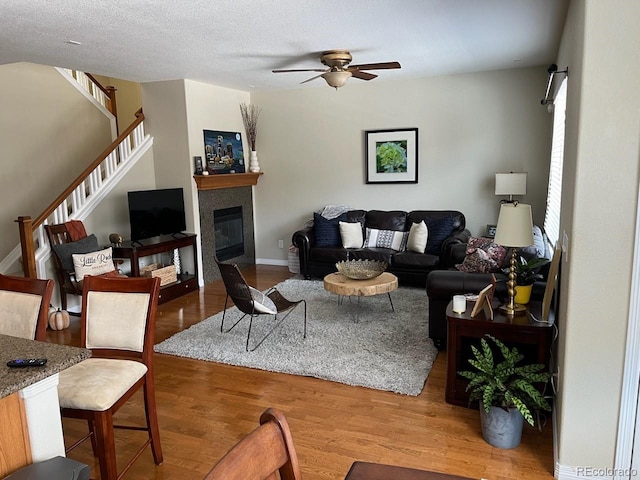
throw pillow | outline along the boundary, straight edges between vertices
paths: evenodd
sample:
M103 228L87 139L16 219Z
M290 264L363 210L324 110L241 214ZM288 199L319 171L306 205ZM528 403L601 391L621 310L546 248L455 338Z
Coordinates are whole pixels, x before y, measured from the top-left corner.
M428 237L428 230L424 220L419 223L413 223L410 229L408 237L407 246L407 250L412 251L419 253L424 253L426 248Z
M112 248L109 247L103 250L82 254L72 254L76 282L80 282L87 275L98 275L105 274L116 270L112 258Z
M253 287L249 286L249 287L253 302L254 310L259 313L273 314L273 315L277 314L277 308L274 302L266 295Z
M485 238L471 237L467 244L466 256L462 264L455 265L459 271L474 273L487 273L499 271L505 258L507 253L507 249L500 245L493 243L492 239Z
M340 221L339 224L339 229L342 241L343 248L362 248L363 244L363 238L362 225L358 222L344 222Z
M345 213L332 219L327 219L318 213L314 213L315 246L320 247L340 247L342 243L339 230L339 221L347 221L347 214Z
M53 245L53 249L60 261L62 268L67 271L74 271L74 266L72 256L74 254L79 254L93 252L99 250L99 247L96 235L92 234L82 239L75 242L73 242L57 245Z
M405 249L409 232L396 231L390 230L383 230L368 228L366 230L366 237L364 243L364 248L386 248L398 251L402 251Z
M425 253L436 255L440 255L441 246L443 242L454 230L453 219L451 216L435 219L426 218L425 221L429 233Z

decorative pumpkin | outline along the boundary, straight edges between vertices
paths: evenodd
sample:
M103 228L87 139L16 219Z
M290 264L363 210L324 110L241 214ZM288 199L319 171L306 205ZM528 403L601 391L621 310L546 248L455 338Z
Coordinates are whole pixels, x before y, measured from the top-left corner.
M68 312L59 308L55 309L57 310L50 311L48 322L49 326L53 330L61 330L69 327L70 320Z

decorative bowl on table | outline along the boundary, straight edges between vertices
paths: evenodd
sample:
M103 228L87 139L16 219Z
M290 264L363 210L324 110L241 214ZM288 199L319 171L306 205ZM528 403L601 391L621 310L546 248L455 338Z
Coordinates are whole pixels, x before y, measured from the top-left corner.
M360 280L368 279L376 277L383 273L387 267L387 263L383 261L369 260L351 260L347 261L343 261L336 263L337 270L345 276L351 279Z

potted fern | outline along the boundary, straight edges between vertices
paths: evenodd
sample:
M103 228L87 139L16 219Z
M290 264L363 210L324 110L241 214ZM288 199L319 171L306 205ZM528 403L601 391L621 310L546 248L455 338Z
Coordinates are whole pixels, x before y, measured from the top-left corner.
M531 425L535 424L533 414L541 410L551 411L551 406L534 384L547 384L552 374L542 371L545 366L541 364L517 365L525 357L514 347L510 349L501 341L490 335L486 335L499 351L503 358L501 362L497 363L492 349L487 340L481 338L481 349L471 346L474 358L469 359L469 363L475 367L475 371L459 371L459 375L470 380L466 390L470 392L469 403L479 399L483 438L490 444L499 448L514 448L520 444L524 419Z

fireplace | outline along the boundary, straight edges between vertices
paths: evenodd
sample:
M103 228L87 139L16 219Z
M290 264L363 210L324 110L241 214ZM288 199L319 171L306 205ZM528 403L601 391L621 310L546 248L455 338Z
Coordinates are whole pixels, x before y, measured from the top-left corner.
M214 210L213 214L214 220L215 250L217 258L222 261L237 257L244 255L244 240L243 225L242 206L238 206L227 208Z
M216 257L220 260L238 265L241 269L251 265L255 264L255 252L252 187L247 186L205 190L198 190L198 197L200 224L200 234L202 253L202 268L205 284L221 278L218 267L215 262ZM240 174L226 174L219 177L233 177ZM238 246L241 239L243 246ZM224 245L217 245L220 241Z

